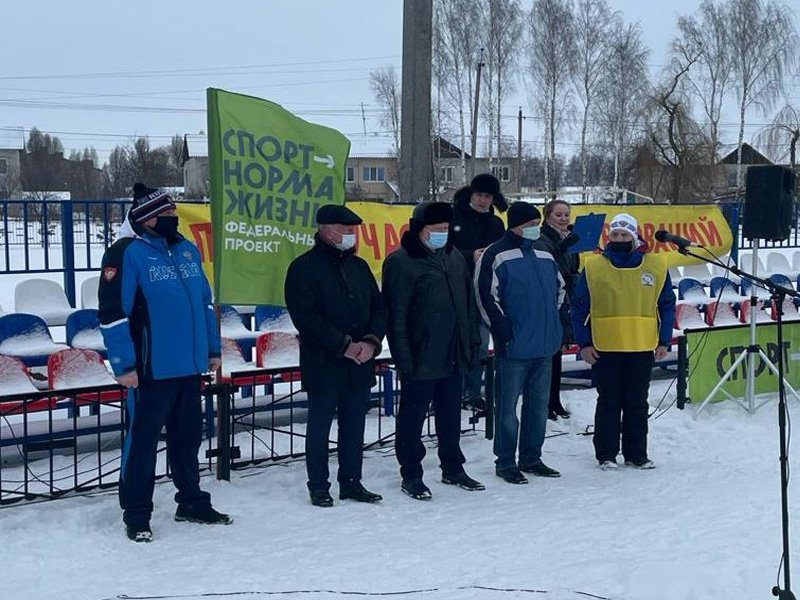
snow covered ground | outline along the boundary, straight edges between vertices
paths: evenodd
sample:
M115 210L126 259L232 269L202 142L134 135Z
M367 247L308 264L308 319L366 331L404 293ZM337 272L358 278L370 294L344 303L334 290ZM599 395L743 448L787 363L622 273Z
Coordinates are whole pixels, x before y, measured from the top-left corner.
M750 416L732 404L713 406L694 422L691 409L683 412L673 407L651 423L650 454L659 467L652 471L599 472L593 460L591 437L579 435L593 418L594 390L564 391L573 419L548 425L551 435L546 442L544 460L564 473L561 479L533 479L528 486L508 485L494 475L491 445L480 432L463 437L468 473L486 483L487 491L471 493L439 484L435 451L429 443L426 479L433 492L433 501L419 502L400 494L397 464L390 447L366 453L364 484L385 496L380 505L362 505L345 500L326 510L308 504L303 461L291 461L235 472L229 484L204 478L203 486L212 492L216 507L235 515L231 527L212 527L173 522L173 486L168 482L156 485L153 544L134 544L124 537L115 491L0 509L0 599L98 600L108 598L178 597L191 600L219 596L241 600L259 595L280 598L332 599L346 593L372 597L399 594L408 599L496 599L540 597L547 600L606 598L629 600L713 599L739 600L768 597L776 580L781 548L777 417L775 403ZM667 393L662 409L675 399L668 380L660 380L650 389L653 406ZM790 498L796 514L800 503L798 485L791 485Z

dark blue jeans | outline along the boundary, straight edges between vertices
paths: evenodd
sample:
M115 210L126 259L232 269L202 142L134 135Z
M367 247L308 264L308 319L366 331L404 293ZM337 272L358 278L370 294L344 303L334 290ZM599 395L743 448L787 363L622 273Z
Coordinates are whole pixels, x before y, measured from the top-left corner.
M350 483L360 482L362 475L363 445L366 412L370 389L351 390L337 392L308 394L309 407L306 434L306 463L308 479L308 487L309 491L330 490L328 461L329 445L329 436L335 413L337 417L337 446L338 468L337 479L341 487Z
M498 357L496 361L495 428L494 450L497 470L514 467L518 439L519 437L519 463L523 465L535 464L541 460L541 451L545 438L552 363L553 358L549 357L530 359L513 359ZM521 425L516 412L517 400L522 394Z
M141 381L138 388L129 390L127 406L128 430L123 449L119 486L119 503L124 512L123 519L126 524L141 525L149 523L153 507L153 496L158 440L162 427L166 426L167 455L172 478L177 490L175 502L189 506L201 506L210 505L210 495L200 490L198 453L202 439L202 415L200 401L200 380L199 375L153 381Z
M452 476L462 473L465 458L460 448L461 420L461 402L462 375L457 375L446 378L429 380L402 380L401 399L396 421L396 431L395 448L403 480L421 478L423 474L422 461L426 453L425 447L421 440L422 431L430 404L433 401L436 432L438 443L438 455L443 476Z

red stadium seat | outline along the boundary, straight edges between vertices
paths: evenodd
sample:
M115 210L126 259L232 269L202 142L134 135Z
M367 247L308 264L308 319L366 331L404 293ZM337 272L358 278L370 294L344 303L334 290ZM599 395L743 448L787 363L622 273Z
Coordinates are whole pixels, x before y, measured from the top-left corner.
M89 388L93 386L101 386L114 385L116 381L106 367L102 357L95 350L70 348L57 352L49 357L47 367L49 387L55 391L80 388ZM98 402L118 402L125 397L126 391L121 388L116 390L107 390L99 392L90 392L77 394L74 399L80 404L86 404Z

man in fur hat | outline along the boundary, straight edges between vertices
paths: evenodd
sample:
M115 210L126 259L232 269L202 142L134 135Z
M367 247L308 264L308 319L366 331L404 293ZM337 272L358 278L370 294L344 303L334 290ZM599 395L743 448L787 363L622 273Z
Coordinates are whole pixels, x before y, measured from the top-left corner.
M474 274L476 264L480 256L487 247L501 238L505 230L504 222L495 214L495 208L500 212L505 212L508 206L506 200L500 190L500 181L491 174L486 173L475 176L469 185L457 190L453 198L453 220L450 232L450 243L462 253L470 270L470 276ZM489 330L478 316L481 341L479 359L464 379L464 400L466 404L481 409L485 407L481 389L484 367L482 361L486 358L488 351Z

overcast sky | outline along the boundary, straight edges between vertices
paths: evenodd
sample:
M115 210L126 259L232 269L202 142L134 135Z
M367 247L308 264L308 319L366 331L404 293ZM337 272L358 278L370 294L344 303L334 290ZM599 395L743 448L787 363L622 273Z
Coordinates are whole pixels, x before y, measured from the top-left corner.
M352 154L382 154L390 147L389 137L373 134L381 130L375 117L377 107L369 87L369 71L388 65L400 66L403 0L225 0L141 0L125 2L114 0L28 0L5 7L0 25L5 58L0 63L0 147L22 138L17 127L26 131L34 126L60 136L67 150L94 145L103 161L114 146L147 134L153 146L166 143L172 135L205 131L205 88L211 86L271 99L309 120L333 126L348 135L353 143ZM630 21L639 21L652 52L650 62L654 70L667 63L666 50L675 32L676 15L694 12L700 0L609 0ZM528 96L523 87L506 109L514 115L520 103L528 114ZM727 142L735 141L736 112L730 112L729 126L722 129ZM539 132L526 130L522 139L533 144L540 141ZM760 123L766 119L755 113L750 119ZM364 102L367 136L360 103ZM532 0L522 0L527 11Z

